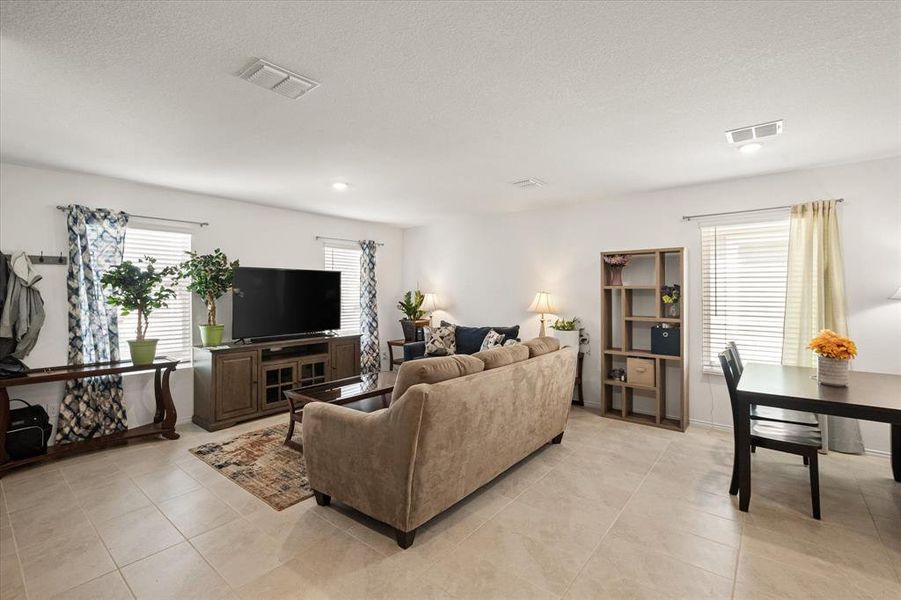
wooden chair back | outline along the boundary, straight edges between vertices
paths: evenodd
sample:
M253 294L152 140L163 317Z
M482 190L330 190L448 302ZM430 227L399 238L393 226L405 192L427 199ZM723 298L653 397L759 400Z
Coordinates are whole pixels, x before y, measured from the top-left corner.
M738 379L735 375L737 368L735 364L735 360L729 348L719 354L719 360L728 389L733 418L733 425L735 425L737 414L737 385Z
M737 366L737 373L739 377L743 372L743 362L736 344L734 341L727 342L727 347L732 353L735 365Z

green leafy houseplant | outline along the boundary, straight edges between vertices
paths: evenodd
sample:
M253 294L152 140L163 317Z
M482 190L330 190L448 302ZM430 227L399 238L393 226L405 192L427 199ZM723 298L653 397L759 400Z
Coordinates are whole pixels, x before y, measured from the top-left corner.
M424 301L424 294L419 290L412 290L406 292L401 300L397 303L397 307L407 318L399 320L403 329L405 341L409 342L416 341L416 321L425 316L425 311L421 308Z
M120 308L123 317L133 312L137 313L137 322L136 339L129 342L133 364L148 364L154 361L157 339L145 339L151 313L156 309L167 307L167 302L175 297L176 293L174 289L168 286L171 279L177 272L177 268L170 266L159 269L155 266L156 258L145 256L144 260L139 260L143 267L126 260L107 271L101 278L102 285L108 289L107 303Z
M229 261L227 256L217 247L213 253L202 255L192 251L187 253L190 257L178 266L178 280L189 279L188 289L202 298L207 308L207 324L200 327L202 341L205 346L217 345L221 342L224 326L216 323L217 313L216 300L234 289L233 284L235 272L239 265L239 260Z
M400 311L405 315L407 319L414 320L420 319L426 314L421 308L424 300L424 296L420 290L413 290L405 292L403 299L399 301L397 306Z
M573 317L571 320L557 319L551 327L558 331L572 331L576 330L577 326L576 325L578 321L578 317Z
M554 336L560 340L561 346L570 346L578 349L580 345L580 331L578 326L579 320L577 316L569 320L563 319L557 319L551 327L555 332Z

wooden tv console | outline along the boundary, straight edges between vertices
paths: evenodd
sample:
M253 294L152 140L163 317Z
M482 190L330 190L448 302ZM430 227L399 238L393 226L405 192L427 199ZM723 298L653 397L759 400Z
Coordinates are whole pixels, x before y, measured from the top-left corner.
M355 376L360 374L360 335L346 336L316 337L243 344L226 344L212 348L198 347L193 348L194 398L193 422L210 432L245 421L289 410L284 391Z

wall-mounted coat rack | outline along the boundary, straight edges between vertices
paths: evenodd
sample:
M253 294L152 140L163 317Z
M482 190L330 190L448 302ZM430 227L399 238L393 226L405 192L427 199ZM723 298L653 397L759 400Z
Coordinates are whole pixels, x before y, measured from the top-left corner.
M37 255L27 255L33 265L67 265L68 263L67 257L60 253L56 256L50 255L46 257L43 251ZM8 259L12 256L4 253L2 256Z

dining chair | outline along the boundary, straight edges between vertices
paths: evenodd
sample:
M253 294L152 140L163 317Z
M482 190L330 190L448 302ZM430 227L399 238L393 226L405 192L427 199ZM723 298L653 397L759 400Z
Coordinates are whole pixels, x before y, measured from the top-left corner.
M750 442L753 447L759 447L787 453L802 456L809 469L813 518L820 520L820 512L818 453L822 440L821 433L818 427L804 426L785 422L750 419ZM737 430L738 412L737 381L733 374L738 367L730 351L726 350L719 354L719 359L728 389L733 418L734 446L733 468L729 491L730 495L737 495L739 487L738 458L739 451Z
M812 413L774 407L751 405L750 410L751 419L755 420L781 422L810 427L819 427L819 422L816 415ZM731 353L733 360L732 364L733 376L737 385L743 371L743 363L735 341L728 341L726 351Z

